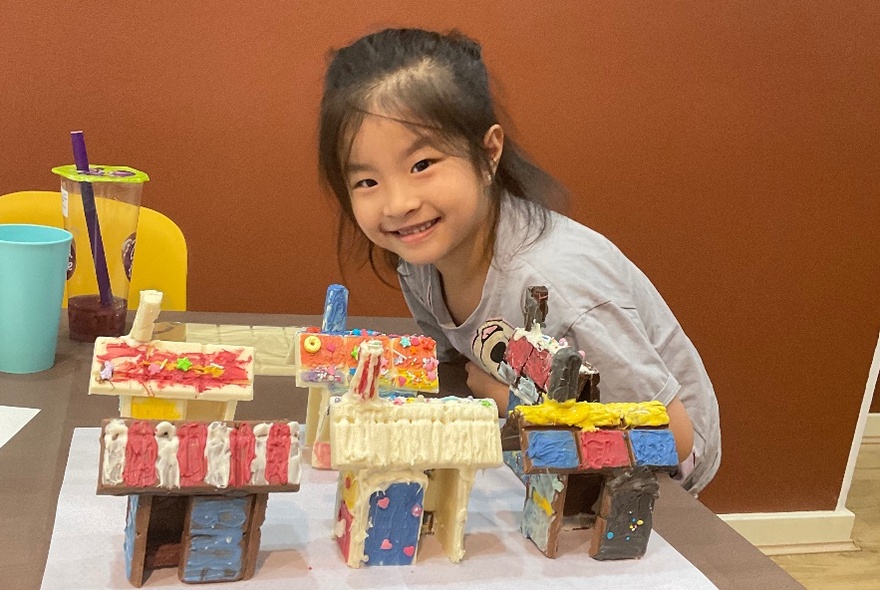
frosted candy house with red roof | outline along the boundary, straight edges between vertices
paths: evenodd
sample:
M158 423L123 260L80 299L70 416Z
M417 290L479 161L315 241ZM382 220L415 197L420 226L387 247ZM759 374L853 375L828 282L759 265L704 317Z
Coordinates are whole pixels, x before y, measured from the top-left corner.
M296 385L309 391L305 439L305 445L311 448L311 466L321 469L329 469L331 455L329 413L331 397L343 395L349 388L358 365L360 345L368 341L379 341L382 345L382 352L378 359L376 386L381 395L414 396L420 394L433 394L439 392L438 363L434 339L418 335L385 335L375 331L358 329L346 330L348 291L341 285L329 285L327 292L322 326L306 328L296 335L289 357L295 368Z
M120 416L126 418L181 420L233 420L237 403L253 399L254 351L252 347L162 341L152 339L153 325L158 314L162 293L154 291L143 291L131 334L117 338L101 337L96 339L89 383L89 395L114 395L119 397Z

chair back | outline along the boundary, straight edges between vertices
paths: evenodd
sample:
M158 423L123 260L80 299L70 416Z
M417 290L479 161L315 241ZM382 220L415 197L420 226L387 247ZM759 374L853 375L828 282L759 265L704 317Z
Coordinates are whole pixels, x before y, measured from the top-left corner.
M140 206L137 235L128 304L129 309L137 309L141 290L153 289L163 291L162 309L172 311L186 311L186 289L188 265L186 240L180 228L169 218L160 212ZM0 196L0 223L25 223L63 227L63 217L61 207L61 194L57 191L19 191ZM64 305L67 299L65 294Z

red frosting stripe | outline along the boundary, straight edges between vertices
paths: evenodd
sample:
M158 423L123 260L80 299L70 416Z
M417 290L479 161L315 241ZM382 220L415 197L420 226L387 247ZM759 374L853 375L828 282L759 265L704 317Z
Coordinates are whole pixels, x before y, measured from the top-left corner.
M152 424L144 421L135 421L129 425L127 436L125 464L123 472L123 479L126 485L133 487L146 487L155 485L157 481L156 465L157 455L157 445Z
M207 460L205 456L205 449L207 438L207 423L192 422L177 427L177 435L179 442L177 456L180 473L180 487L203 485L207 472Z
M291 442L290 435L290 427L286 424L276 423L271 426L267 442L265 478L269 484L278 485L288 484L288 462Z
M246 422L230 432L230 446L231 456L230 479L229 483L231 487L236 487L248 484L251 478L251 464L255 457L255 439L251 428Z

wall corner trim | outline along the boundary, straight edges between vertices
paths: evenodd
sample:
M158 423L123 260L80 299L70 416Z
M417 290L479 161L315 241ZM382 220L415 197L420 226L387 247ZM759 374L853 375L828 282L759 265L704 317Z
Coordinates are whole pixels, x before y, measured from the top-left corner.
M765 513L740 513L722 514L718 516L765 554L772 555L849 551L859 550L851 538L855 515L849 510L845 508L836 510Z

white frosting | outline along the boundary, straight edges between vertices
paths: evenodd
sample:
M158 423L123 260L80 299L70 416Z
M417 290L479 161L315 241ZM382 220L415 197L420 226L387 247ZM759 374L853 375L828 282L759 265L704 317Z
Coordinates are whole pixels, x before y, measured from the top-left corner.
M255 440L255 456L251 464L251 468L252 476L249 482L254 485L265 485L268 483L265 477L265 471L267 460L267 443L271 426L269 423L261 423L253 426L253 432Z
M526 338L528 342L532 344L536 349L544 351L545 350L550 352L550 354L554 354L567 345L561 343L549 336L544 335L539 323L534 323L531 329L527 330L523 328L518 328L513 332L512 340L518 340L522 338Z
M452 467L492 467L501 464L502 460L497 408L491 400L480 400L453 398L433 399L419 398L378 398L364 402L351 395L345 395L338 403L330 404L331 463L335 468L350 467L419 467L431 468Z
M301 479L301 473L302 455L299 436L300 432L300 428L299 423L294 421L288 424L290 432L290 448L288 460L288 483L293 484L298 484Z
M104 484L115 485L122 483L125 463L125 452L127 441L127 434L128 428L122 419L114 419L107 424L104 430L104 450L102 480Z
M220 422L212 422L208 427L208 431L205 449L205 455L207 462L207 469L205 483L218 488L226 488L229 482L231 454L229 438L231 428Z
M160 487L169 488L177 488L180 484L180 474L177 453L179 446L179 441L176 435L176 427L169 422L163 421L156 426L155 439L157 443L157 457L156 470L158 475Z

